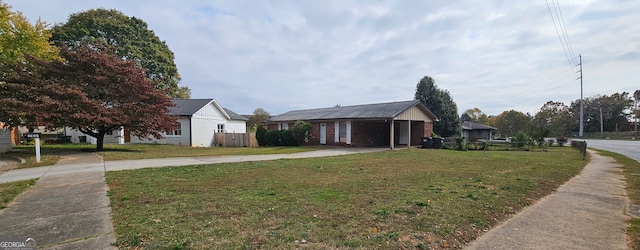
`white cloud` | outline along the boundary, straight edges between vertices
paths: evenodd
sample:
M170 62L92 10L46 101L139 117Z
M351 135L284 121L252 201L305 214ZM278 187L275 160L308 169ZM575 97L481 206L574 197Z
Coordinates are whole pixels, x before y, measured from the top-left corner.
M183 83L193 89L193 98L215 98L225 106L239 113L251 113L255 108L262 107L274 114L296 109L405 100L413 98L416 83L425 75L432 76L440 88L448 90L457 103L460 112L475 107L494 115L510 109L533 113L549 100L569 102L579 98L579 85L572 65L578 62L572 57L568 63L545 2L533 1L306 1L96 1L59 1L7 0L14 10L21 11L33 21L39 17L50 23L64 23L70 14L93 8L112 8L143 19L174 52ZM639 44L640 36L640 16L634 15L640 7L640 2L634 1L560 1L565 26L573 49L570 57L582 53L584 62L585 96L626 91L631 92L638 88L635 74L640 68Z

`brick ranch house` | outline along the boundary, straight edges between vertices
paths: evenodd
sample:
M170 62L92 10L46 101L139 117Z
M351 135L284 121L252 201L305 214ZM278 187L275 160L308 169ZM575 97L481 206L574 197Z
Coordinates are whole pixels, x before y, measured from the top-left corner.
M438 118L425 106L420 101L408 101L348 106L339 106L326 108L290 111L273 117L267 122L267 130L285 130L291 128L296 121L305 121L311 123L313 127L308 137L307 145L335 145L361 147L367 147L388 146L392 149L398 146L405 146L420 145L423 137L431 136L433 129L433 123Z

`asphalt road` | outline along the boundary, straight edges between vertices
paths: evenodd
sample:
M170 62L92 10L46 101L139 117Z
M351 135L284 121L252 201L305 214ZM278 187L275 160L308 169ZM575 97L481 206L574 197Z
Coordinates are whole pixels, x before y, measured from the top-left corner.
M609 151L624 155L640 162L640 140L633 141L625 140L600 140L586 139L588 147Z

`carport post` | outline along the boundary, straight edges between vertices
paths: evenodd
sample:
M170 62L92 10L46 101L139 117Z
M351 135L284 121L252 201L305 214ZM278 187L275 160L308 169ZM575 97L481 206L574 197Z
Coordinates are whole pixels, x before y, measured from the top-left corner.
M407 125L408 123L408 135L407 148L410 148L411 146L411 120L408 120Z
M390 121L390 149L394 150L394 121L392 118Z

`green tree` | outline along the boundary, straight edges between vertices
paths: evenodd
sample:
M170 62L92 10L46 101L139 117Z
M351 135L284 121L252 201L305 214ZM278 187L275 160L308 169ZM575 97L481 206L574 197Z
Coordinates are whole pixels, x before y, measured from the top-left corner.
M577 122L568 106L561 102L549 101L543 105L538 113L534 117L532 124L531 135L537 139L542 136L569 136L572 128Z
M472 109L467 109L462 115L464 121L469 121L487 125L486 124L489 122L488 116L479 109L479 108L476 107Z
M458 134L459 130L460 117L458 115L457 106L451 97L448 91L439 89L435 84L435 81L429 76L424 76L416 86L415 100L418 100L428 108L440 119L434 123L434 131L438 134L444 137L452 136Z
M185 99L190 98L190 90L186 87L179 87L180 77L174 61L174 55L165 42L160 40L153 31L147 27L147 23L137 17L128 17L118 10L94 9L83 12L72 14L66 23L54 26L51 40L57 44L65 45L73 49L81 45L103 43L115 47L118 56L132 61L145 70L146 77L156 82L156 87L160 89L166 89L170 97Z
M248 117L248 120L246 125L247 127L247 131L251 132L255 132L259 125L264 125L265 122L270 118L270 114L265 109L261 108L258 108L253 111L252 115Z
M521 112L513 110L505 111L495 117L495 127L497 128L497 132L503 135L508 137L512 136L516 136L518 131L524 131L529 128L529 124L530 120L528 116Z
M103 149L104 136L107 132L124 127L128 128L132 134L142 138L163 137L160 132L174 129L176 125L176 118L168 114L169 107L173 105L166 92L155 88L155 83L145 77L143 70L129 60L125 60L104 48L96 47L82 46L72 50L62 46L60 53L64 61L46 61L27 55L27 63L14 63L11 70L0 78L2 85L0 89L0 120L7 121L12 125L43 126L50 128L69 126L96 138L98 151Z
M584 131L591 132L599 132L602 125L604 131L630 131L631 127L628 121L631 119L631 115L630 111L633 105L633 101L628 92L624 92L620 93L615 93L611 95L598 95L590 97L584 99ZM577 100L571 103L571 110L575 115L579 120L580 100ZM578 127L580 125L576 123Z
M47 60L53 60L59 58L58 53L58 48L48 41L51 36L51 31L47 29L47 24L39 20L33 25L29 23L28 19L23 16L21 12L12 12L10 6L0 0L0 64L9 64L25 60L25 53L35 57Z

